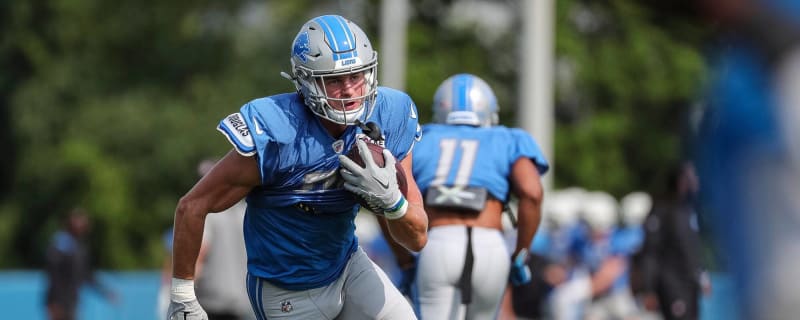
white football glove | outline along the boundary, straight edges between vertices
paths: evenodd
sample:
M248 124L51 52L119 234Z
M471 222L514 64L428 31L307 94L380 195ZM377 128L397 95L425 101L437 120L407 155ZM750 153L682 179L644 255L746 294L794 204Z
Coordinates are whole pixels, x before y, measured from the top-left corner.
M359 153L365 164L363 168L344 155L339 155L341 167L340 172L345 182L344 187L351 192L361 197L370 204L384 210L384 215L390 219L397 219L405 215L407 208L407 203L400 190L397 181L395 164L396 160L389 150L384 149L383 154L386 165L382 168L376 164L368 147L365 142L359 139L356 143Z
M167 313L167 320L208 320L208 316L199 303L194 293L194 282L190 280L174 278L172 280L170 304Z
M199 303L197 299L186 302L181 302L171 301L169 307L167 315L169 320L208 320L208 317L206 313L202 308Z

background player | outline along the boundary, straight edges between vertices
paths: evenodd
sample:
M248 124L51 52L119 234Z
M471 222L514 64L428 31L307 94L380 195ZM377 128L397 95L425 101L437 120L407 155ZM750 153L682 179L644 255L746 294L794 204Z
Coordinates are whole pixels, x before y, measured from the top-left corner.
M396 179L395 156L407 172L411 172L411 147L420 136L414 103L405 93L377 86L377 55L363 31L354 23L340 16L328 15L312 19L302 26L293 43L291 58L292 75L282 74L295 84L298 92L275 95L251 101L235 113L222 120L218 128L235 147L179 201L175 214L174 265L169 315L174 319L206 319L205 313L197 302L194 292L194 267L201 241L206 213L223 211L246 196L247 209L244 221L244 235L248 256L247 287L251 303L258 319L285 317L308 319L408 319L414 317L411 307L382 271L362 251L354 234L354 219L358 210L355 193L382 208L393 238L409 250L419 251L427 241L427 217L421 205L422 199L413 177L407 177L408 193L401 194ZM359 122L376 122L385 141L386 167L377 167L368 156L365 168L358 167L341 154L356 145L368 154Z
M498 126L498 108L495 95L487 83L472 74L457 74L445 80L436 91L434 99L434 123L423 126L424 139L417 145L413 174L425 196L425 207L430 221L429 242L419 255L416 278L420 317L426 319L490 319L495 318L510 275L514 285L530 281L530 273L525 263L529 245L540 223L540 209L543 196L540 175L546 172L549 166L534 140L525 131ZM501 218L511 192L518 198L518 235L513 262L502 233Z
M96 278L94 269L91 264L92 256L86 239L91 228L91 223L88 213L82 207L75 207L67 214L64 220L64 226L54 234L46 252L46 265L45 272L47 283L45 294L45 301L47 309L48 318L52 320L75 320L78 314L78 308L80 304L81 290L84 284L88 284L99 292L112 303L118 303L117 294Z

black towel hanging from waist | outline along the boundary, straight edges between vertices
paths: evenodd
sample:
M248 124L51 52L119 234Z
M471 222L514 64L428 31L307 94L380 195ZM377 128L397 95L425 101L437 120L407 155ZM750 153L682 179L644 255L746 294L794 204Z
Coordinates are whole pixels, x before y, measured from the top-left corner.
M472 227L468 225L466 229L467 233L467 239L466 252L463 270L460 278L458 284L458 286L461 292L461 303L467 305L471 303L471 294L472 288L471 284L474 259L471 242L472 238Z

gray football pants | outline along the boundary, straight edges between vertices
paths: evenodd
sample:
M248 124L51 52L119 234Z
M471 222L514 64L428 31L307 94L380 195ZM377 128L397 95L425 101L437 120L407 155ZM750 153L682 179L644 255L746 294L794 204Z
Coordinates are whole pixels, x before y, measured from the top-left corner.
M410 304L381 269L369 259L365 252L359 247L349 260L342 275L334 282L324 287L299 291L286 290L275 286L260 278L248 274L247 287L250 300L258 320L273 319L374 319L401 320L416 319Z

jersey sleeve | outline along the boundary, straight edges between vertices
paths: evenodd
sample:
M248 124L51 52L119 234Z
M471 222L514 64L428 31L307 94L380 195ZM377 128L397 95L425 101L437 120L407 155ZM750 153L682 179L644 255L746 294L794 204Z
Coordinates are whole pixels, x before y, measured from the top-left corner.
M273 132L262 114L256 106L255 100L242 106L239 112L230 115L221 120L217 128L229 141L237 152L244 156L256 156L262 183L269 183L269 176L267 173L274 164L274 158L265 156L275 145L274 143Z
M256 148L253 137L245 118L241 112L237 112L230 115L221 120L217 128L228 140L233 146L238 153L244 156L252 156L256 154ZM248 106L246 105L243 109Z
M387 95L387 102L386 110L389 115L386 120L389 127L387 141L387 148L389 148L398 160L403 160L412 150L415 143L421 139L422 135L422 129L419 123L417 109L413 101L407 94L395 90L395 94Z
M512 148L511 152L515 155L512 159L517 159L521 157L526 157L531 159L534 163L540 175L544 175L549 169L549 164L541 150L530 134L520 129L514 128L516 129L511 129L512 138L516 143L512 144Z

